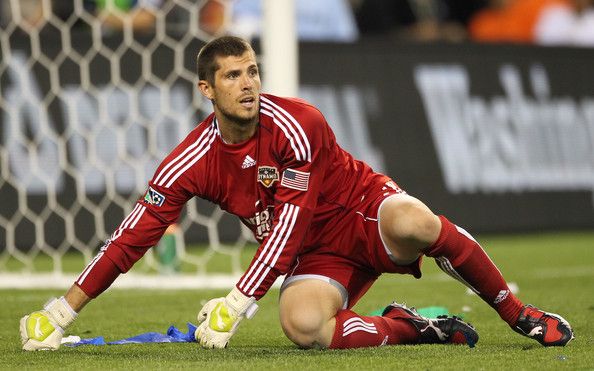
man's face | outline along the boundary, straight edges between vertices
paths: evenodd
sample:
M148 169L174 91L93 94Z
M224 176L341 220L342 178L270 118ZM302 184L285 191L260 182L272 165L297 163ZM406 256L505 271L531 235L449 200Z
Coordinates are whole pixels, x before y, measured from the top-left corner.
M243 125L257 122L259 118L259 95L261 87L261 83L258 69L254 53L250 51L246 51L243 55L237 56L219 57L216 60L220 68L215 73L213 86L206 81L201 80L199 86L203 94L213 102L215 111L219 120L226 120Z

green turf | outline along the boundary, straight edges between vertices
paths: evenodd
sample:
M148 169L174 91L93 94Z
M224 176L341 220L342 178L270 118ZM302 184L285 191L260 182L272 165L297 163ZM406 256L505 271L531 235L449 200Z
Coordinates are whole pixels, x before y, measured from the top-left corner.
M156 344L63 348L56 352L29 353L21 351L18 333L18 320L23 314L38 309L48 297L62 292L49 290L0 290L2 300L0 321L0 369L130 369L323 370L353 370L498 369L513 370L594 369L594 298L594 232L511 236L482 236L480 240L508 280L518 283L522 300L561 314L571 322L577 338L566 348L546 348L511 331L492 310L475 296L468 295L465 288L441 273L428 258L423 267L424 276L420 281L404 276L384 275L354 309L366 315L394 299L419 307L435 305L446 306L452 313L462 313L462 306L470 308L464 317L475 325L480 335L480 341L473 350L464 346L423 345L419 346L399 346L341 351L299 350L285 338L279 325L277 309L278 291L273 289L260 303L260 310L255 318L242 324L229 349L221 350L201 350L194 344ZM184 330L186 321L193 321L201 301L216 296L224 295L226 291L179 291L109 290L86 308L69 332L84 337L103 336L109 341L151 331L164 332L171 323Z
M201 245L187 247L187 252L192 258L204 261L204 273L228 273L232 271L232 258L229 253L217 252L207 248L207 246ZM13 256L7 255L4 261L0 261L0 271L13 272L33 271L38 272L49 272L53 271L55 262L46 253L40 253L33 257L28 255L28 260L32 261L31 268ZM69 251L61 257L61 265L62 272L75 274L80 272L82 267L88 263L80 251ZM240 261L245 266L249 263L257 246L248 244L242 251L240 255ZM138 273L158 273L155 269L146 265L143 259L134 266L132 270ZM197 265L187 262L182 262L180 268L181 273L196 273L198 269Z

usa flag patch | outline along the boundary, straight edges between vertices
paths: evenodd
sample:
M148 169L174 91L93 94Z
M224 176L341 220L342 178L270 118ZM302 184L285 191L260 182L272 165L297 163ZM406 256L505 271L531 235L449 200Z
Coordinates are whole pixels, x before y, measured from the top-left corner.
M281 185L285 186L285 187L294 189L302 191L307 191L308 189L309 180L310 172L303 172L291 169L286 169L283 173L281 181Z

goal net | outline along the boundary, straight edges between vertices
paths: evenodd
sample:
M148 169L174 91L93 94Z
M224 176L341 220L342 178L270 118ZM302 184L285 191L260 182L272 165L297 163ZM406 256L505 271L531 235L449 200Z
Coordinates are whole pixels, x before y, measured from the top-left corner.
M67 287L130 211L162 158L199 122L212 110L211 104L202 98L196 89L195 58L200 47L223 28L229 17L229 2L225 0L150 0L140 1L110 0L94 1L2 0L0 37L0 287ZM182 271L170 279L154 273L167 270L154 248L129 273L117 280L115 285L155 287L231 287L242 271L240 264L242 249L251 242L250 233L234 218L207 202L193 199L186 207L173 238Z

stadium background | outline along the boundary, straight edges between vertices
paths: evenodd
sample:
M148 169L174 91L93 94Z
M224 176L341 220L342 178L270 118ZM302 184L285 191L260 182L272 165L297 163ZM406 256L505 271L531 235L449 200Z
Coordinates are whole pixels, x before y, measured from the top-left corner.
M437 38L428 41L395 36L388 32L361 33L352 39L312 40L293 36L289 2L269 1L268 20L290 31L278 33L273 41L266 32L260 37L249 31L261 56L265 85L272 92L282 92L288 82L288 90L317 104L335 130L340 143L351 152L392 177L404 188L473 232L541 232L566 229L592 229L594 225L594 49L562 46L545 47L524 43L480 44L469 40L452 42ZM27 2L3 1L0 59L0 174L0 271L6 272L14 260L23 272L35 271L33 260L42 255L51 258L54 272L62 271L62 258L72 250L88 261L128 212L143 190L157 163L211 108L195 91L194 59L199 47L216 34L233 33L232 2L220 0L148 2L157 16L145 30L125 22L120 30L100 11L104 3L89 7L89 1L74 1L71 9L61 9L60 2L40 1L43 16L35 21L10 17L18 5L24 9ZM223 252L236 259L236 252L250 240L237 221L207 203L198 201L190 205L180 223L185 244L208 243L212 251ZM127 12L144 2L116 2L113 12L122 19L129 19ZM197 267L209 258L201 255ZM290 85L298 77L298 88Z

